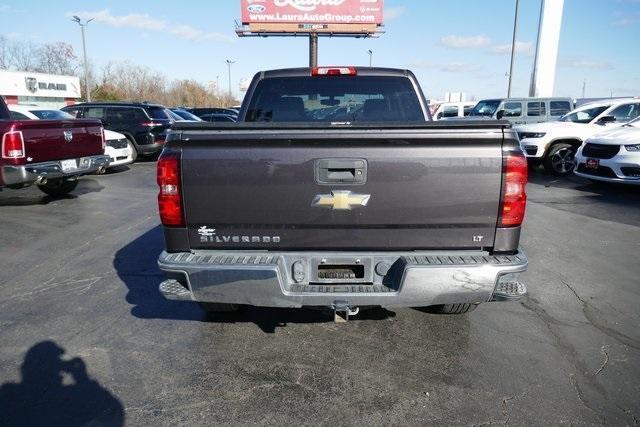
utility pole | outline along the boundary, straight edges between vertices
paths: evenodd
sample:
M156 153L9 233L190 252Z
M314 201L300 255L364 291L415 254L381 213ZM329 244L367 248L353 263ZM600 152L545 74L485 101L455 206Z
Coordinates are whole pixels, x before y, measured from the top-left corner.
M229 98L232 98L232 92L231 73L231 66L237 61L233 61L228 59L225 61L228 67L228 90Z
M370 49L367 51L369 55L369 67L372 67L372 61L373 51Z
M318 33L309 33L309 67L313 68L318 66Z
M73 16L72 21L76 22L80 26L81 30L83 50L84 64L84 79L85 93L86 101L89 102L91 101L90 93L88 83L88 65L86 49L85 32L85 28L94 18L87 20L83 23L79 16Z
M515 52L516 44L517 26L518 20L519 0L516 0L514 21L513 30L512 42L511 51L511 56L509 73L508 86L507 98L511 98L511 93L513 72Z
M586 88L586 79L583 80L582 91L582 96L583 100L585 98Z

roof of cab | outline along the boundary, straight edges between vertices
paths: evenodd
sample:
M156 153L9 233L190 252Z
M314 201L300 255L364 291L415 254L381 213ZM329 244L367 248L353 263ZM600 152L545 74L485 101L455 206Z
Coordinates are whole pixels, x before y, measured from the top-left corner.
M259 73L261 78L292 77L304 77L311 76L311 72L312 68L308 67L303 67L299 68L294 68L278 69L262 71ZM357 75L364 76L409 76L411 72L405 69L400 69L376 67L356 67ZM321 66L318 68L342 68L349 67L351 66Z

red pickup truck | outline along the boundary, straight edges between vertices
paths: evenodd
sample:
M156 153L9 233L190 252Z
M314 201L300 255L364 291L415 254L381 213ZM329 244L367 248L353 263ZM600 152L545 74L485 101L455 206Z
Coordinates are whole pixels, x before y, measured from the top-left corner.
M52 196L61 196L73 191L77 185L77 178L82 175L93 173L107 166L109 159L104 153L105 141L101 122L96 120L12 120L4 101L0 96L0 188L21 188L35 184L45 193Z

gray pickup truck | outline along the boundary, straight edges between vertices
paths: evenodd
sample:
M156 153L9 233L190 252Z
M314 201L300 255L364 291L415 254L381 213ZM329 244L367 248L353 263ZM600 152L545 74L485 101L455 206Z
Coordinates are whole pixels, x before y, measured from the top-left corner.
M518 299L527 292L518 275L527 268L527 259L518 244L526 203L527 164L510 123L498 121L431 122L423 94L414 75L410 71L380 68L331 67L290 69L258 72L247 92L237 123L175 123L158 163L159 208L167 246L157 262L169 279L160 284L160 292L168 299L198 301L207 311L230 310L242 305L277 307L330 307L343 317L356 314L361 306L430 307L432 312L455 314L468 312L482 302Z

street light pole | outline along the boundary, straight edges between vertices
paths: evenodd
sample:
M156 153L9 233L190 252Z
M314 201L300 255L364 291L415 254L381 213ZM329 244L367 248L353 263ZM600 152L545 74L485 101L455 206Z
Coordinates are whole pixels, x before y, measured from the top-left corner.
M88 65L86 49L85 31L85 27L94 19L85 20L84 24L78 16L73 16L72 21L76 22L80 26L81 30L83 50L84 74L85 97L87 102L90 102L91 100L88 82Z
M231 65L235 63L237 61L232 61L228 59L225 61L228 67L228 89L229 97L232 98L232 93L231 74Z
M369 67L372 67L372 61L373 51L370 49L367 51L369 55Z
M509 72L508 89L507 98L511 97L512 80L515 54L516 42L517 26L518 18L519 0L516 0L515 11L514 23L512 40L511 53L510 67Z

